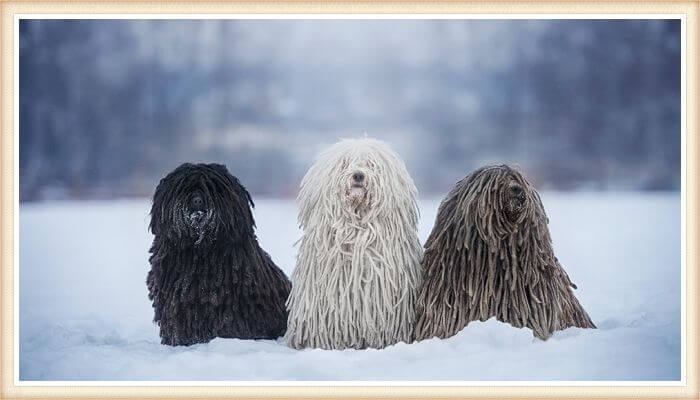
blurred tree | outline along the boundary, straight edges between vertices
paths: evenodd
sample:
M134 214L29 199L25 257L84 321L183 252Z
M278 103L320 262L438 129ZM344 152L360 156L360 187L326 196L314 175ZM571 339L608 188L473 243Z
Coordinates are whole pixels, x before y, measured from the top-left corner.
M676 20L427 20L383 21L125 20L20 20L20 197L22 201L51 197L108 197L128 195L150 195L156 182L168 171L183 161L213 161L227 163L256 194L293 195L303 171L319 148L342 137L368 134L388 141L401 152L422 193L442 192L465 174L487 162L519 163L538 185L546 188L651 189L677 190L680 186L680 22Z

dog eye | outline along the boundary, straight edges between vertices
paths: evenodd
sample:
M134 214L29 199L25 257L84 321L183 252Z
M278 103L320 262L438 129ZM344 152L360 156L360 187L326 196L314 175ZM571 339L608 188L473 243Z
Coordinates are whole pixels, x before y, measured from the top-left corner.
M363 180L364 178L364 174L361 172L357 172L352 175L353 180L359 182Z

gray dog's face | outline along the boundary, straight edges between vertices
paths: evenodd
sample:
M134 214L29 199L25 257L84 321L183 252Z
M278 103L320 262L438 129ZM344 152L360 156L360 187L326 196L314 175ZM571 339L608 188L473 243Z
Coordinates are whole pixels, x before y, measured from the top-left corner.
M517 221L524 209L526 200L525 188L515 180L511 179L508 183L503 193L503 203L504 211L508 219L512 222Z

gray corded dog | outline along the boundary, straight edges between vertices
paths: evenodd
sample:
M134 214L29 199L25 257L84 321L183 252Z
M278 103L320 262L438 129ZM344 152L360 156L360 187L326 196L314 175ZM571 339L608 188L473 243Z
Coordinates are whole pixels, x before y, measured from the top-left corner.
M572 288L576 288L554 255L545 212L538 193L519 171L507 165L482 167L457 183L441 204L434 227L426 243L423 261L424 279L418 302L415 339L420 340L435 337L446 338L454 335L474 320L485 321L492 317L517 327L529 327L537 337L545 341L555 331L570 327L595 328L594 324L574 295Z

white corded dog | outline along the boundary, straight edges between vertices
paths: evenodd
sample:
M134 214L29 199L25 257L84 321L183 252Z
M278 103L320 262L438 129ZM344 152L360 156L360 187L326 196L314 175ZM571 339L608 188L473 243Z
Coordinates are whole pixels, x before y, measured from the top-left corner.
M292 275L293 287L287 303L289 314L285 341L293 348L311 347L328 349L361 348L382 348L400 341L410 342L413 330L415 302L421 283L421 265L422 248L417 237L418 210L415 197L417 190L400 157L381 141L366 138L342 140L320 154L303 179L298 197L300 226L303 230L296 267Z

